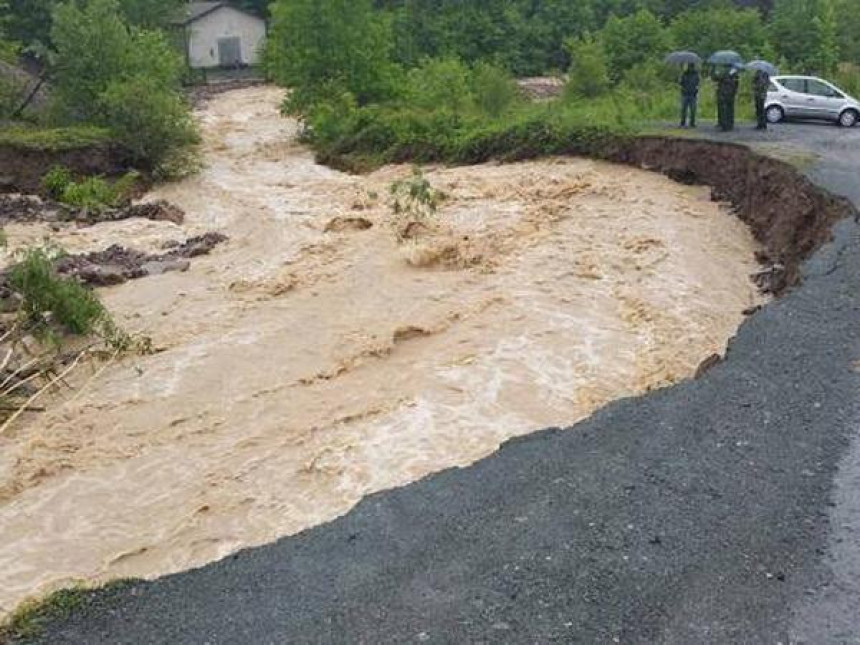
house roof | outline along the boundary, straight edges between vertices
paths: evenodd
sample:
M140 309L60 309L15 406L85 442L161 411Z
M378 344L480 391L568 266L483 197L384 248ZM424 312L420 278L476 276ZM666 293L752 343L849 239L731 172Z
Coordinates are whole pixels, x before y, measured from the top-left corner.
M196 21L206 16L223 7L230 7L236 10L251 15L255 15L233 6L229 2L221 1L201 1L199 2L193 2L189 3L185 14L176 21L176 24L183 25L187 25Z

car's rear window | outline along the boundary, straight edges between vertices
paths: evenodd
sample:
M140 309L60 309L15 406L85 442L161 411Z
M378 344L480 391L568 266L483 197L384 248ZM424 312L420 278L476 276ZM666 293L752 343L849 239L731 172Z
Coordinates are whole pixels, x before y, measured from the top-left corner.
M791 91L804 93L806 90L806 86L805 79L799 78L788 78L781 80L781 84L787 89Z

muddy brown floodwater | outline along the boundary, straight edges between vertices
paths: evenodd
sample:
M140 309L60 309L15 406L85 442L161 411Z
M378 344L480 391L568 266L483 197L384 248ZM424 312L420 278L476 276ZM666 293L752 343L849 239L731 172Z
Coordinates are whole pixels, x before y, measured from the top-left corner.
M184 226L146 221L109 223L55 234L59 243L78 252L117 242L144 250L211 230L227 233L231 241L192 263L190 271L153 277L101 291L123 326L150 335L159 353L111 365L72 397L0 438L0 607L7 613L23 598L67 583L131 576L151 577L204 564L244 547L261 544L337 517L369 493L409 482L448 467L466 465L493 452L507 439L553 425L570 425L612 400L689 378L703 359L724 349L749 307L762 301L751 281L756 245L749 231L724 208L711 202L706 188L682 186L656 174L579 159L426 170L431 184L448 195L430 227L417 241L397 242L388 186L411 169L394 166L360 178L315 165L311 153L296 142L296 123L278 116L279 90L257 87L217 96L200 112L207 166L199 176L158 189L148 199L167 198L188 212ZM348 217L367 220L350 227Z

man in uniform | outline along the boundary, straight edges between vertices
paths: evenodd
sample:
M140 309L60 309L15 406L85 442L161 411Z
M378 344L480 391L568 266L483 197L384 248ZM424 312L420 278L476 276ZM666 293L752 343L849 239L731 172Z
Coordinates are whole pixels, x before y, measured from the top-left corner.
M730 131L734 129L735 114L735 104L739 83L738 71L736 67L732 66L722 72L717 81L718 120L720 129L725 132Z
M767 95L770 83L770 76L764 71L758 69L754 77L753 84L755 107L757 123L756 130L767 130L767 121L765 109Z
M685 129L689 115L690 128L696 128L697 104L700 81L700 76L694 64L689 64L683 73L679 81L681 92L681 122L680 127Z

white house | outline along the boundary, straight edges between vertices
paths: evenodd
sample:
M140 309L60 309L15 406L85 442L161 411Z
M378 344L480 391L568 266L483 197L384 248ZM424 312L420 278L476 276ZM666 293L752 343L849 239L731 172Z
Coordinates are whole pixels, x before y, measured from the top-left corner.
M178 21L184 32L184 45L189 66L195 69L220 67L225 68L237 68L258 64L267 33L265 20L255 15L234 7L228 2L191 2L184 17Z

